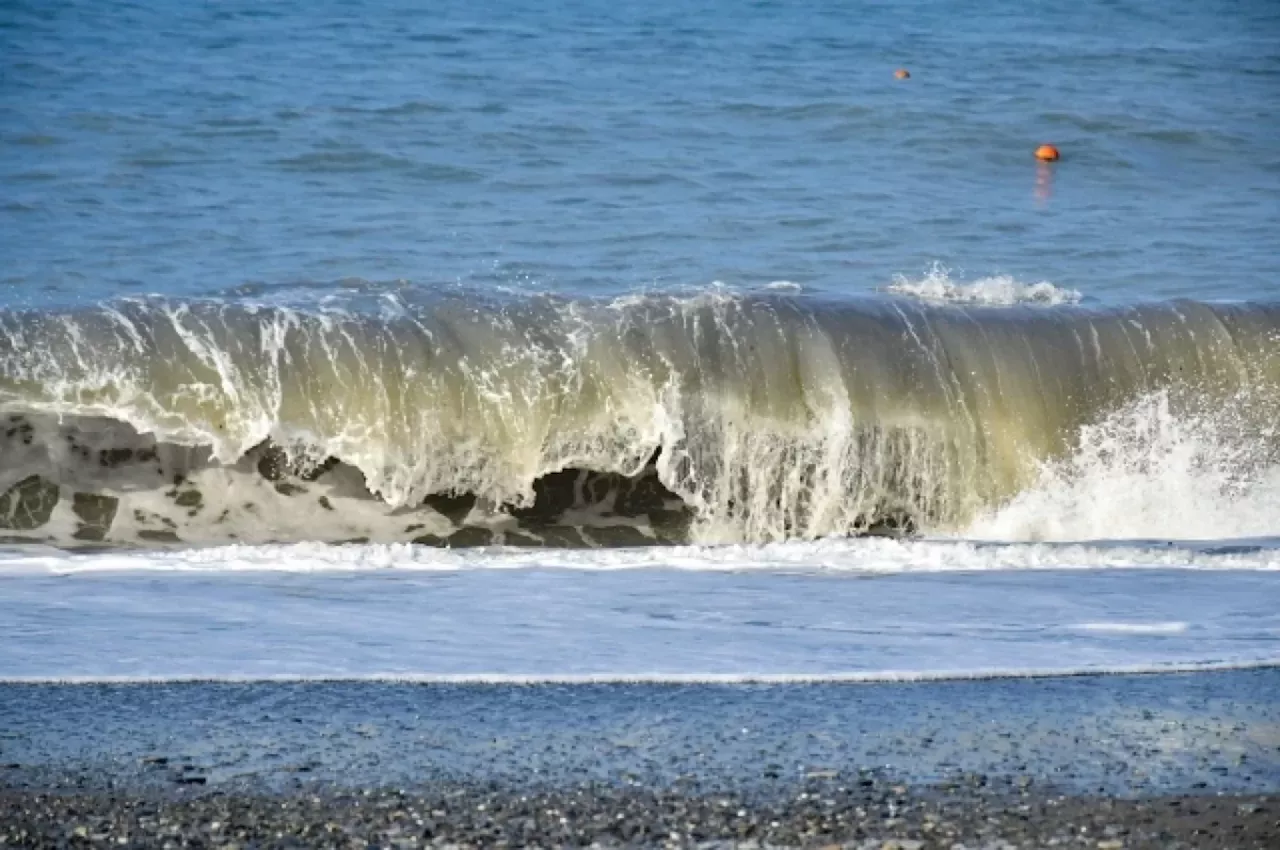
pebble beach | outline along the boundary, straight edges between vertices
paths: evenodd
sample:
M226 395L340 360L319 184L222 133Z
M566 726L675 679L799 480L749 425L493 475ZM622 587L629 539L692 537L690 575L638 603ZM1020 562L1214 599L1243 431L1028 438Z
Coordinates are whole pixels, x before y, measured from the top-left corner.
M1280 832L1280 714L1273 698L1280 671L1264 669L1210 673L922 683L830 685L697 685L455 686L382 683L195 683L160 685L1 685L0 843L15 847L614 847L1135 848L1271 848Z

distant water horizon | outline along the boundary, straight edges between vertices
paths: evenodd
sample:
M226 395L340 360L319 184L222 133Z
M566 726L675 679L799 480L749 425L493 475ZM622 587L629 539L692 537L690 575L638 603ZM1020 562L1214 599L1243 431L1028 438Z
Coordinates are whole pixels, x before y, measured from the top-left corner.
M0 221L10 246L0 288L6 306L70 305L123 295L226 296L302 286L315 299L350 282L431 287L461 284L580 295L723 283L748 289L781 280L831 295L873 292L942 264L958 282L1007 276L1027 285L1046 282L1107 304L1162 298L1243 299L1275 297L1280 278L1275 242L1280 167L1274 99L1280 79L1280 19L1267 3L1237 2L1211 8L1143 1L1071 5L910 2L879 5L802 2L610 3L588 0L548 5L518 0L473 4L237 2L191 7L160 3L9 3L0 14L4 83L0 91ZM1045 141L1060 147L1059 163L1037 164L1033 151Z

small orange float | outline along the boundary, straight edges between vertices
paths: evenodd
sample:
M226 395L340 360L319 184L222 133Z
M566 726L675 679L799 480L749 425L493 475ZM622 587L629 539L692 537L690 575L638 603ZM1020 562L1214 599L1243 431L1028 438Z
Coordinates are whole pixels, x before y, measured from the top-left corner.
M894 73L895 78L901 80L908 79L910 75L909 71L902 68L898 68Z
M1057 161L1060 157L1059 150L1054 146L1050 144L1042 144L1035 150L1035 157L1039 160L1044 162Z

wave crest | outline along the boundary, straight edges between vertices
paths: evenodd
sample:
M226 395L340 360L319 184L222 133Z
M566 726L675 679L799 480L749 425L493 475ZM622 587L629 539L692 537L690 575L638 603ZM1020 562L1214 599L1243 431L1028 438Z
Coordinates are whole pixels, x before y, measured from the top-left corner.
M898 276L884 290L889 293L935 302L989 306L1006 306L1023 305L1046 306L1074 305L1081 301L1083 295L1077 290L1058 287L1049 282L1023 283L1009 276L998 276L983 278L967 283L953 280L948 269L935 266L921 278L915 279Z
M1280 305L1207 305L1184 301L1120 309L990 310L879 299L837 304L785 294L742 296L718 290L691 297L635 296L608 302L542 298L490 303L448 294L422 305L389 300L381 316L152 299L66 313L0 312L0 450L0 528L21 539L104 542L264 542L308 539L596 545L654 542L756 542L846 534L959 531L1032 486L1109 412L1166 389L1172 419L1240 397L1241 423L1264 420L1280 384ZM1278 437L1249 426L1248 436L1273 450Z

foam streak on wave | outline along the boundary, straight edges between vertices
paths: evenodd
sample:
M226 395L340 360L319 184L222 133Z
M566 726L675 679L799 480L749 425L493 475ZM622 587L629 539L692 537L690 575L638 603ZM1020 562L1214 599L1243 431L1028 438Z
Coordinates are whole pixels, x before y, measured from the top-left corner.
M389 301L385 316L151 299L67 313L0 312L0 451L0 525L25 540L207 543L358 539L466 543L564 543L593 546L619 543L767 541L864 532L959 531L1040 480L1045 466L1079 452L1081 431L1141 398L1163 393L1173 420L1240 398L1234 428L1244 439L1230 474L1263 475L1275 460L1277 435L1265 429L1280 402L1280 304L1218 305L1178 302L1112 310L955 307L888 299L834 304L789 295L738 296L717 291L694 297L644 296L605 302L547 298L493 303L442 295L423 305Z

